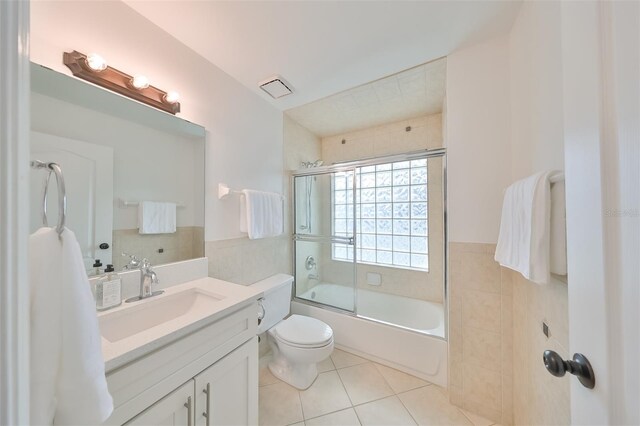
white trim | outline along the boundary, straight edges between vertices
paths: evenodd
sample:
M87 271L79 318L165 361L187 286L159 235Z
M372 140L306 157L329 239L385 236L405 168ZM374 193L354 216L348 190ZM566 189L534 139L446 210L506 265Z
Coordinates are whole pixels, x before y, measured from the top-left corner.
M27 268L29 172L28 168L29 154L29 75L29 1L0 1L0 90L0 424L29 424L29 294Z

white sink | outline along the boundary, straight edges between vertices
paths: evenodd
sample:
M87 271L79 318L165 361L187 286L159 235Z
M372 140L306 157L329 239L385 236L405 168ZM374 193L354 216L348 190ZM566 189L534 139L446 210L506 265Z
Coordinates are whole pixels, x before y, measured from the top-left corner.
M125 309L106 314L99 317L99 326L103 337L108 341L113 343L182 317L198 317L214 310L217 303L224 298L210 293L206 293L198 288L189 288L183 291L174 294L160 295L145 299Z
M98 313L98 319L102 340L102 351L107 371L112 370L176 340L223 317L240 306L251 303L263 295L256 287L239 285L207 277L185 283L165 288L163 294L131 303L124 303L118 307Z

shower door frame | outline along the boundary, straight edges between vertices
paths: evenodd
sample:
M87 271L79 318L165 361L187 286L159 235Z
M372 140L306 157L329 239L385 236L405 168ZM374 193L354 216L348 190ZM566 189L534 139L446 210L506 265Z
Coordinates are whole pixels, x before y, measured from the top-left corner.
M291 173L291 192L294 196L292 201L294 231L292 237L294 248L292 252L292 261L294 277L297 277L297 271L295 241L319 241L318 236L300 236L295 231L296 206L295 197L295 177L314 176L338 172L353 171L354 175L353 184L353 208L354 212L353 237L353 280L354 302L353 311L346 310L333 306L297 297L297 283L295 279L292 291L292 301L298 302L365 320L394 327L414 333L447 341L449 334L449 302L448 291L449 269L448 219L447 206L447 161L446 148L439 148L416 151L402 154L368 158L309 169L299 169ZM443 306L445 310L444 321L444 336L435 335L424 333L414 329L368 317L358 316L357 292L358 288L357 277L357 264L356 251L358 242L356 230L357 226L355 218L356 204L356 194L357 182L355 178L357 168L380 164L421 159L437 158L442 156L442 173L443 239Z

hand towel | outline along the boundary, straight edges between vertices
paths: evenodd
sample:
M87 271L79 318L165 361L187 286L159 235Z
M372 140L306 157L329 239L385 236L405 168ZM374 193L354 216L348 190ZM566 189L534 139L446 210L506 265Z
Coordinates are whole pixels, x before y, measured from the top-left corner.
M80 248L73 232L65 228L61 242L54 228L41 228L30 237L29 246L31 317L31 399L30 408L31 424L39 425L101 424L113 412L113 402L108 390L105 375L100 336L95 305L82 259Z
M252 190L243 190L243 197L241 197L241 210L240 231L248 233L249 239L257 239L276 236L282 234L284 230L283 215L283 199L282 195L276 193L264 192Z
M550 185L550 178L557 171L545 171L516 182L507 188L504 198L499 236L495 255L495 259L501 265L519 272L526 278L538 284L544 284L548 282L550 277Z
M176 204L167 202L140 201L138 209L138 220L139 234L153 234L176 233Z

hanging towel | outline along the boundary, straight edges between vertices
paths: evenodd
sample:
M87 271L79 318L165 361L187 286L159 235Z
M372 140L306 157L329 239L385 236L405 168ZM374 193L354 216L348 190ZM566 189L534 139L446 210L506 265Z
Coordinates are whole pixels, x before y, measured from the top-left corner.
M61 242L55 229L42 228L30 236L29 246L31 317L31 369L30 384L31 396L30 407L31 425L43 425L100 424L107 419L113 410L113 402L107 387L101 345L101 337L93 298L78 243L73 233L66 228L63 233Z
M281 235L284 231L283 216L283 199L282 195L276 193L264 192L252 190L242 190L244 197L241 197L241 213L240 228L241 232L247 232L250 239L257 239Z
M139 234L153 234L176 233L176 203L164 202L140 201L138 209L138 220Z
M550 281L550 235L551 223L550 177L559 172L553 171L545 171L516 182L507 188L504 198L499 236L495 256L495 260L503 266L519 272L526 278L538 284L544 284Z

